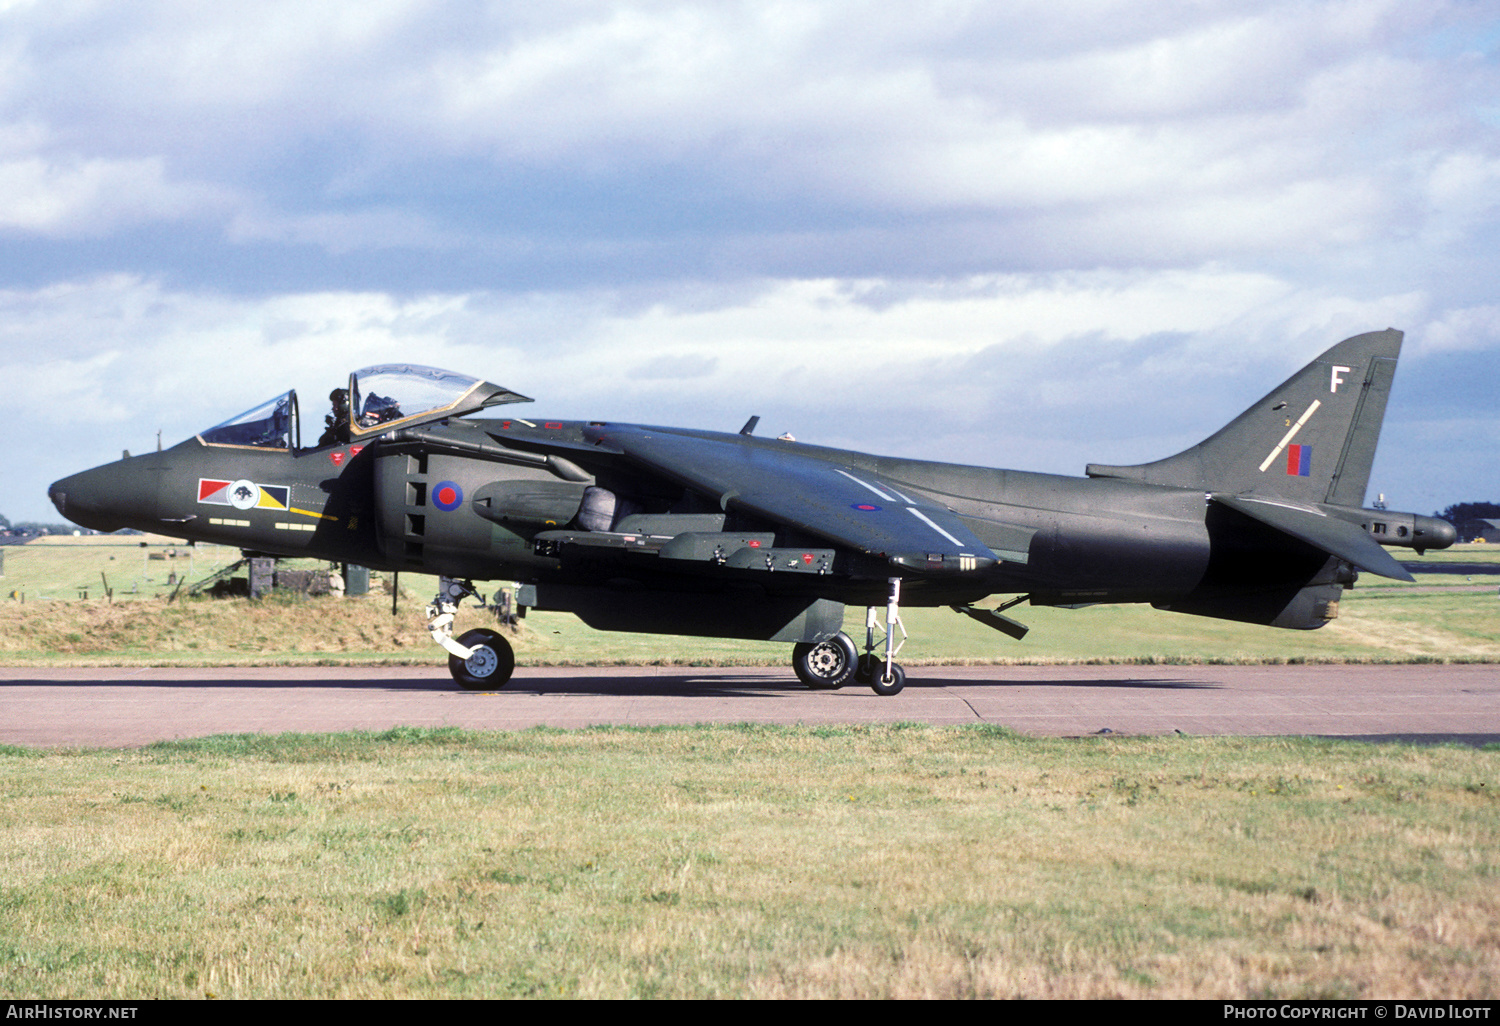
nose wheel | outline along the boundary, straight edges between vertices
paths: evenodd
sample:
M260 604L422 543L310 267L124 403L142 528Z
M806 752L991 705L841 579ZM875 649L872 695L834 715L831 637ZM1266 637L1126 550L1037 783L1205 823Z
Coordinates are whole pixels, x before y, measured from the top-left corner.
M893 577L888 580L889 589L884 624L880 623L878 606L867 609L865 653L859 657L854 680L860 683L868 684L876 694L884 697L899 694L905 687L905 671L893 659L905 642L907 635L899 616L900 578Z
M449 655L449 668L452 676L465 690L491 690L503 687L514 671L515 659L513 648L503 636L492 630L475 629L466 632L457 639L457 644L468 649L471 654L465 659L454 653Z
M468 631L455 640L452 636L452 627L458 604L465 596L474 595L484 602L474 589L472 582L441 577L437 594L427 608L428 628L434 641L449 653L449 670L456 682L466 690L492 690L505 686L513 673L515 664L514 649L503 636L492 630L480 628Z
M898 664L892 663L887 671L885 660L870 653L860 657L860 663L855 675L855 680L860 683L868 684L878 696L891 696L899 693L903 690L905 682L905 670Z

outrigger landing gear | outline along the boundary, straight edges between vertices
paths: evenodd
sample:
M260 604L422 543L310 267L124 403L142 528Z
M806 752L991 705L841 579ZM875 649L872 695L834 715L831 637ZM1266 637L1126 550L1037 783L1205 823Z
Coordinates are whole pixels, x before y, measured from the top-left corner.
M489 690L503 687L514 671L515 659L513 649L503 636L493 630L477 629L466 632L455 641L452 636L452 625L459 603L465 596L474 595L483 604L484 598L476 592L472 582L441 577L439 591L427 608L428 628L435 642L449 652L449 669L456 682L467 690Z
M867 612L865 652L859 659L853 678L858 682L870 685L877 695L890 696L900 693L904 689L905 675L904 669L894 662L894 658L906 641L907 633L899 617L900 578L893 577L888 580L889 587L884 626L880 624L878 607L869 607ZM884 635L877 641L876 637L877 629ZM882 646L884 651L882 656L875 651Z

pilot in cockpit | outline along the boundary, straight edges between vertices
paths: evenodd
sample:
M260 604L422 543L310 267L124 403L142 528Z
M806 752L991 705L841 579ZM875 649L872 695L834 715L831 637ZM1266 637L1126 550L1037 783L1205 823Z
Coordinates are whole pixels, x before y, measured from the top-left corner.
M350 413L349 391L345 388L336 388L330 392L329 398L332 406L332 412L325 416L325 430L319 440L318 447L343 443L347 439Z

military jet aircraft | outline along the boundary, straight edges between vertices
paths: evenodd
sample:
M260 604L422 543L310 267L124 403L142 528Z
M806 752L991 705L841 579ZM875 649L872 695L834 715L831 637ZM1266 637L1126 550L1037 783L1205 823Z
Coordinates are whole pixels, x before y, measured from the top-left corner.
M503 634L483 628L452 638L453 612L478 580L515 581L518 607L571 612L599 630L788 641L796 674L810 688L836 688L856 680L887 696L902 690L900 605L948 606L1019 640L1028 628L1004 614L1019 603L1073 607L1099 603L1150 603L1160 609L1294 629L1316 629L1337 616L1340 596L1361 571L1412 581L1383 546L1442 549L1455 541L1454 527L1439 518L1362 507L1403 334L1391 329L1352 337L1332 347L1205 441L1168 459L1137 466L1089 465L1081 478L884 457L753 435L756 417L735 433L523 416L496 408L532 400L493 383L419 365L383 365L356 371L331 397L333 409L318 445L302 446L296 392L283 394L164 451L127 458L56 482L48 491L59 512L80 525L106 531L127 527L291 557L311 557L442 577L427 623L463 688L492 690L510 679L515 657ZM868 607L862 647L843 632L846 605ZM993 610L976 605L992 595L1015 595Z

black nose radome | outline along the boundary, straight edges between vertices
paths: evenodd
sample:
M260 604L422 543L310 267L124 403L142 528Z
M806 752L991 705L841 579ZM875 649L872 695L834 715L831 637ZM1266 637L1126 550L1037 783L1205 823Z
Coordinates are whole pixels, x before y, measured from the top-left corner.
M145 472L150 468L143 464L144 457L104 465L55 481L48 489L49 498L64 517L83 527L108 532L141 522L150 530L159 514L158 485L160 474Z

